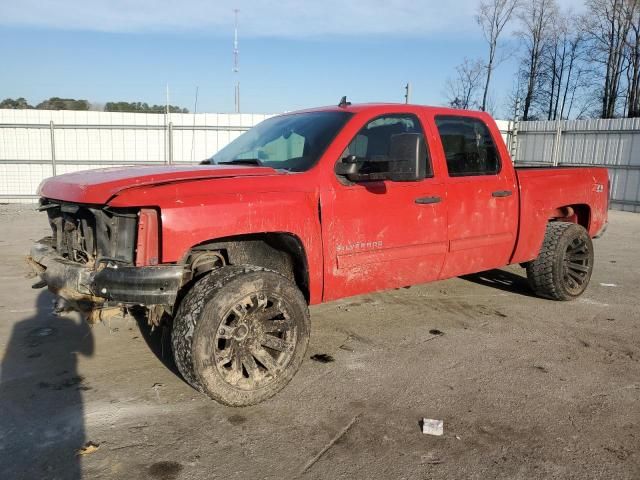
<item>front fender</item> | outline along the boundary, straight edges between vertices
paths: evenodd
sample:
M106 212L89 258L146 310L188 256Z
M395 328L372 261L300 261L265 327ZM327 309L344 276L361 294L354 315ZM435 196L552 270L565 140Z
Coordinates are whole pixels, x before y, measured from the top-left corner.
M225 237L261 233L287 233L299 238L306 253L308 263L310 303L321 302L323 271L321 229L318 211L318 194L314 191L298 191L285 188L270 192L261 191L229 193L212 193L203 186L212 184L207 182L190 185L186 192L181 191L188 185L183 184L179 190L173 185L159 186L139 194L149 199L145 202L144 198L130 199L121 198L118 203L142 202L159 207L161 214L161 230L160 247L162 263L172 263L181 261L193 246Z

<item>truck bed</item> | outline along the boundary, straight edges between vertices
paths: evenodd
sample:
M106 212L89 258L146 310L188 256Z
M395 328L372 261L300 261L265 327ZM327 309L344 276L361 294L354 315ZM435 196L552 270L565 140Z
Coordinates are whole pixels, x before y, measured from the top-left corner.
M584 226L593 238L605 227L607 217L609 190L608 172L606 168L598 167L566 166L517 166L516 171L520 194L520 219L518 231L518 239L512 259L512 263L529 261L536 257L541 247L548 219L557 217L559 206L571 206L577 217L577 221Z

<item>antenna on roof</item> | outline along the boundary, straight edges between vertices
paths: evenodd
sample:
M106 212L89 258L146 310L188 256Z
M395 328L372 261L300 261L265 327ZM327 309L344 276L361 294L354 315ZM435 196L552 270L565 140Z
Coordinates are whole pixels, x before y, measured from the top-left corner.
M351 105L351 102L347 101L347 96L343 96L340 101L338 105L338 106L342 108L346 108L347 106Z

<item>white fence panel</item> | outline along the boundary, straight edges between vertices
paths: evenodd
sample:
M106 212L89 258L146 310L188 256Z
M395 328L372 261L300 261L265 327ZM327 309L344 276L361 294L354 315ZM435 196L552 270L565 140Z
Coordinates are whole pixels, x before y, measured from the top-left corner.
M215 153L245 131L270 116L265 114L151 114L107 112L56 111L34 110L0 110L0 201L9 202L34 201L37 187L43 179L53 175L75 171L113 166L176 163L197 163Z
M28 110L0 110L0 201L33 201L37 187L43 179L54 174L102 167L141 164L195 163L212 155L249 128L270 116L263 114L150 114L99 112ZM612 185L612 206L623 210L640 211L640 119L615 119L609 120L551 121L520 122L513 146L513 123L509 121L496 121L507 145L515 150L516 164L567 165L601 165L609 168Z
M611 181L611 204L613 208L630 211L640 212L640 118L633 119L601 119L558 121L539 121L521 122L518 129L516 153L516 164L565 165L584 165L603 166L608 168Z

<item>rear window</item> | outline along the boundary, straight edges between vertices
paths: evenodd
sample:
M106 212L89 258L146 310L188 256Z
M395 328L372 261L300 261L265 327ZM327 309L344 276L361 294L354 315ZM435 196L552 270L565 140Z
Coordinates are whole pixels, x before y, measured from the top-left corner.
M435 120L444 150L449 176L495 175L500 171L500 162L495 143L488 128L484 122L476 118L457 116L437 116Z

